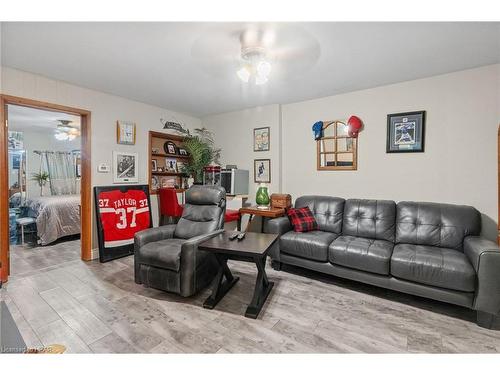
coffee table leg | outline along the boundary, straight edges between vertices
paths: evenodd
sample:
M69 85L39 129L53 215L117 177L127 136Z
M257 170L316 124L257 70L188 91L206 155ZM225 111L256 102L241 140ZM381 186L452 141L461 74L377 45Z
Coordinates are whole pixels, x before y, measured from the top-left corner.
M255 257L254 261L257 267L258 271L254 293L252 300L246 311L245 316L251 318L256 319L260 312L264 304L274 285L274 283L268 280L267 275L265 271L266 257L256 258Z
M242 215L240 212L238 216L237 227L237 231L241 231Z
M219 264L219 269L217 274L213 282L212 291L211 295L206 299L203 305L204 308L213 309L217 304L224 296L236 283L239 279L239 277L234 277L231 272L227 265L227 258L220 254L215 254L216 257Z

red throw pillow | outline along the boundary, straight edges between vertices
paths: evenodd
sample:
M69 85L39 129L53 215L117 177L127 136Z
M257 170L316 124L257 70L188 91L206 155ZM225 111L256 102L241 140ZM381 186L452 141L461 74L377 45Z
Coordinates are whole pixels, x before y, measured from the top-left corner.
M313 231L318 229L318 225L309 207L303 207L301 208L291 208L287 210L287 215L293 227L295 232L304 232Z

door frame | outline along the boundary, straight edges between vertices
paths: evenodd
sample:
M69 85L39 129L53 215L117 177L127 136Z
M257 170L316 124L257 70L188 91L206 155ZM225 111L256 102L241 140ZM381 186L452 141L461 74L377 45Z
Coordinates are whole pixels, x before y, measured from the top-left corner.
M87 110L50 103L19 97L7 95L0 95L0 264L0 282L6 282L10 273L9 248L9 225L8 214L9 212L8 197L8 120L7 105L15 105L70 114L80 116L81 120L81 166L82 170L80 183L81 187L81 259L86 261L92 259L92 242L91 171L91 112Z

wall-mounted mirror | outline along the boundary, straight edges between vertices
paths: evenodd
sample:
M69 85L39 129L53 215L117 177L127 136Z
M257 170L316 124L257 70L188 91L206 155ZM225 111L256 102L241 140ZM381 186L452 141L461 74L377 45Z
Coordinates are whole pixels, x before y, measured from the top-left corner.
M357 170L357 138L349 137L348 128L346 122L335 120L337 121L323 121L323 137L317 140L317 170Z

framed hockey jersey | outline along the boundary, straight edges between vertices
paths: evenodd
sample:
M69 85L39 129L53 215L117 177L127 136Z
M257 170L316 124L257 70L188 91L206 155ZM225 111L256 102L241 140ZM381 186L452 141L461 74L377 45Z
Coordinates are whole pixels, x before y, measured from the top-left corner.
M130 185L118 186L98 186L94 187L94 192L97 223L97 230L99 245L99 253L100 261L104 262L130 255L134 253L134 236L136 232L152 227L152 220L149 189L149 185Z

